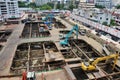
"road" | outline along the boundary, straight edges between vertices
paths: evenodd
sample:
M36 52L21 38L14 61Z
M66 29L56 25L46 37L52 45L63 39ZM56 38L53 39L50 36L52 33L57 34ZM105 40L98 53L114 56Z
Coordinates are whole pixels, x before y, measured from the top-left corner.
M19 37L21 34L24 27L24 24L20 24L17 26L16 27L9 38L6 44L0 53L0 75L5 75L9 73L9 70L11 66L9 66L13 63L12 62L17 46L19 41Z

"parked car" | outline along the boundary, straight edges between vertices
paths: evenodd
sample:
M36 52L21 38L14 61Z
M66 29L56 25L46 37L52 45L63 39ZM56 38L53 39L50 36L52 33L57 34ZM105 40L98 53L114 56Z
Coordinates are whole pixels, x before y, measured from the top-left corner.
M79 33L83 36L86 34L86 29L80 29Z
M101 32L97 32L96 34L97 36L101 36L103 34Z
M109 34L104 35L108 38L112 39L112 36Z

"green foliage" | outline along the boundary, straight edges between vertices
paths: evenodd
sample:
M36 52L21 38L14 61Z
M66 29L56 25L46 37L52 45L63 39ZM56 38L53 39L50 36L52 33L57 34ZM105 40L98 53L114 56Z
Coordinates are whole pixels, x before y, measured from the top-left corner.
M18 1L18 6L21 7L29 7L24 3L26 2Z
M45 4L41 6L38 8L41 10L51 10L52 9L49 5Z
M111 19L110 26L116 26L117 24L116 25L115 20Z
M118 9L120 9L120 4L115 7Z
M29 6L28 7L34 8L38 8L37 7L35 3L31 3L27 5Z
M57 5L57 9L63 9L64 8L64 4L62 4L58 3Z
M100 8L101 9L105 8L105 6L99 5L95 5L96 8Z
M37 8L36 4L34 3L28 3L30 4L20 1L18 1L18 6L21 7L28 7L33 8Z
M52 8L54 8L54 3L49 2L49 3L46 4L48 5Z
M72 9L76 7L72 4L70 5L69 6L69 10L74 10Z

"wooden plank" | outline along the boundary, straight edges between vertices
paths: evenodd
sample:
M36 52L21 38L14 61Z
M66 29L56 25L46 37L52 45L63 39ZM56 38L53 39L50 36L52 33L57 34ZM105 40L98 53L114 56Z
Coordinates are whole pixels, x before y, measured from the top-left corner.
M102 48L107 55L110 55L110 53L104 44L103 48Z
M94 74L88 73L85 74L87 75L89 79L93 79L96 78L92 75Z
M81 67L81 63L77 63L79 64L73 64L67 65L71 68L78 67Z
M68 75L70 80L77 80L69 66L65 66L64 68Z
M69 62L76 61L80 61L82 59L80 58L72 58L68 59L65 59L65 62Z
M93 72L93 74L97 80L99 78L102 76L98 73L100 72Z
M99 70L99 74L103 77L107 75L103 72L102 71L98 66L97 69Z

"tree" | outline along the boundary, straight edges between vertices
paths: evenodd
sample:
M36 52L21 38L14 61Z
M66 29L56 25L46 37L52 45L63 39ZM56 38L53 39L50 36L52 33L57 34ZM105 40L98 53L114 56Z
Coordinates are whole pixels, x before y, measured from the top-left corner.
M116 8L119 9L120 9L120 5L117 5Z
M41 10L51 10L52 9L49 5L45 4L41 6L38 8Z
M110 26L116 26L115 20L111 19Z
M58 6L55 8L60 9L60 3L56 5Z
M54 3L50 2L46 4L49 5L53 10L54 7Z
M34 3L30 3L29 2L28 7L34 8L37 8L36 4Z
M96 8L100 8L101 9L105 8L105 6L99 5L95 5Z
M24 3L26 2L18 1L18 6L21 7L26 7L28 6Z
M69 6L69 10L74 10L72 9L76 7L72 4L70 5Z

